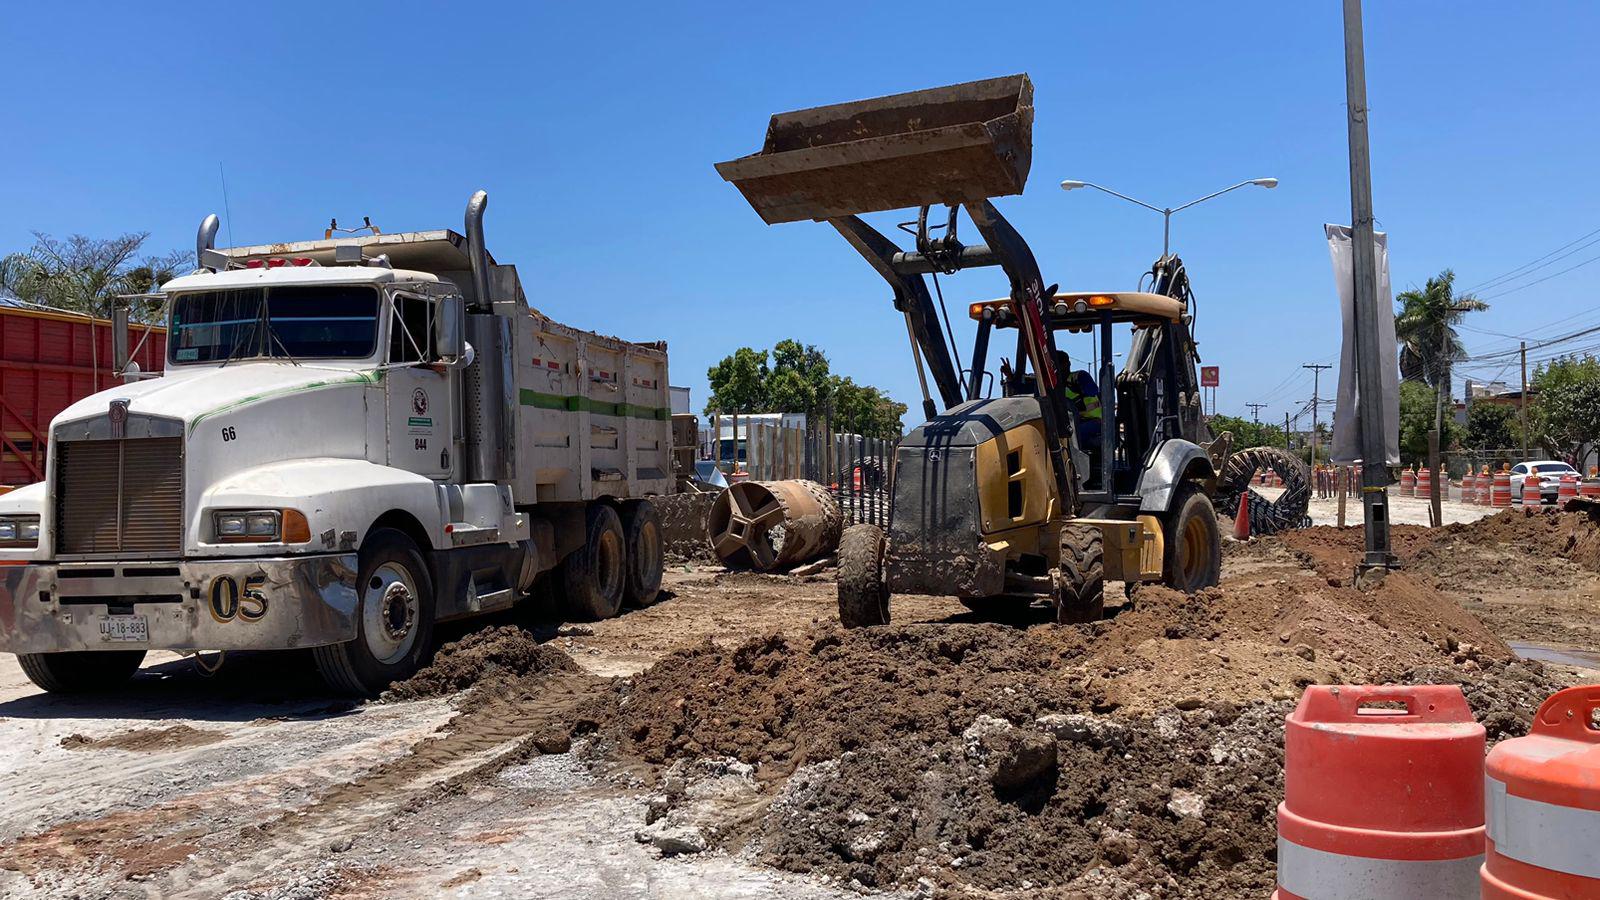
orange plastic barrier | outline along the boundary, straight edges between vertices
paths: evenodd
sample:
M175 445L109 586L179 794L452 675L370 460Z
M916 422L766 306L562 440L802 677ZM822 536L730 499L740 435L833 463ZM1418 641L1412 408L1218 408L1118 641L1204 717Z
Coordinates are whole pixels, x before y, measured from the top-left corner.
M1476 494L1477 476L1469 470L1463 477L1461 484L1461 501L1466 504L1474 504L1476 501Z
M1579 487L1579 495L1585 497L1600 497L1600 480L1584 480Z
M1521 502L1524 507L1541 506L1542 500L1541 477L1535 474L1530 474L1524 478L1521 491Z
M1486 765L1487 854L1481 870L1481 896L1487 900L1600 897L1600 684L1561 690L1541 704L1529 735L1500 742L1489 755Z
M1431 498L1432 479L1430 469L1426 467L1421 467L1416 474L1415 487L1415 493L1417 497L1424 498Z
M1492 506L1492 500L1494 476L1490 473L1488 465L1483 465L1479 477L1479 495L1478 504L1482 506Z
M1402 470L1400 477L1400 494L1403 496L1415 496L1417 475L1409 465L1406 469Z
M1336 897L1390 897L1411 900L1457 900L1476 894L1484 848L1483 810L1485 730L1475 722L1458 686L1316 686L1308 687L1285 725L1285 798L1278 808L1278 900Z
M1492 506L1498 508L1511 507L1511 479L1508 471L1494 472L1492 486Z
M1574 474L1565 474L1560 477L1557 500L1557 504L1563 504L1568 500L1578 497L1578 476Z

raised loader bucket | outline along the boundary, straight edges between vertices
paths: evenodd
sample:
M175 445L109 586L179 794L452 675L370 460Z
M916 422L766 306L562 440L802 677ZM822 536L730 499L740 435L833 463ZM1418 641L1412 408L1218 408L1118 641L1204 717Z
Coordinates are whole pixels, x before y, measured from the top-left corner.
M942 204L957 204L1023 192L1031 162L1032 86L1026 73L773 115L760 153L717 164L719 174L737 187L767 224Z

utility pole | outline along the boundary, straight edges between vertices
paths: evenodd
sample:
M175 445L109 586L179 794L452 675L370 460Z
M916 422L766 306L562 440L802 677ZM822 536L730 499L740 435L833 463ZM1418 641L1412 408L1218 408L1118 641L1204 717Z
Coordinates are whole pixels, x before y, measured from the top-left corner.
M1285 423L1284 427L1285 439L1285 447L1286 451L1292 450L1290 438L1290 415L1286 410L1285 415Z
M1360 0L1343 0L1343 13L1347 83L1347 107L1351 182L1354 315L1360 402L1357 409L1362 452L1362 494L1364 518L1364 556L1358 571L1393 568L1395 560L1391 550L1386 488L1390 481L1386 448L1382 367L1395 364L1381 352L1377 322L1379 311L1368 133L1368 111Z
M1526 341L1520 341L1521 374L1521 388L1519 396L1519 412L1522 450L1522 458L1525 462L1529 457L1528 441L1527 412L1527 395L1528 391L1527 376Z
M1248 403L1244 404L1251 409L1253 422L1259 425L1259 410L1267 405L1262 403Z
M1318 412L1320 400L1319 391L1319 385L1320 371L1332 368L1329 364L1305 364L1301 367L1314 371L1314 388L1312 402L1311 459L1310 464L1313 471L1316 470L1318 445Z

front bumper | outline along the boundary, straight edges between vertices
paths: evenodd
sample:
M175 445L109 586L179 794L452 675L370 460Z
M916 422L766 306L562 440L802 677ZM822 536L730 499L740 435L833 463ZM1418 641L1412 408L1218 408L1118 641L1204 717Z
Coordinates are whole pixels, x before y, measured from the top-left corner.
M0 652L27 653L93 650L255 650L303 648L342 642L356 638L357 560L355 553L277 558L77 563L45 563L0 567ZM148 623L148 641L111 640L107 633L127 630L104 627L122 617L141 617Z

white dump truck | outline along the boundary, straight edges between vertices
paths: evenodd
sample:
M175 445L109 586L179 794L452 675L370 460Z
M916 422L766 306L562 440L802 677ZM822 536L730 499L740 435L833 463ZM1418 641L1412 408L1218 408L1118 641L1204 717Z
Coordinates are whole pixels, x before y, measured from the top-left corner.
M218 219L207 217L197 239L198 270L163 285L168 314L168 356L161 376L131 380L71 405L51 423L46 480L0 497L0 649L16 653L30 679L49 691L94 690L129 678L149 650L201 651L311 648L322 675L336 690L367 695L416 670L429 651L435 623L499 610L548 583L570 618L599 619L655 600L662 576L661 529L649 497L672 490L670 411L665 344L627 342L555 323L528 305L514 267L492 259L482 238L486 195L479 191L468 204L464 236L448 230L382 234L227 249L214 248Z

